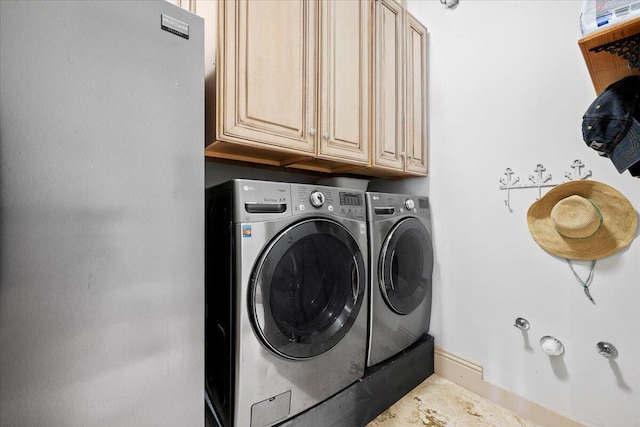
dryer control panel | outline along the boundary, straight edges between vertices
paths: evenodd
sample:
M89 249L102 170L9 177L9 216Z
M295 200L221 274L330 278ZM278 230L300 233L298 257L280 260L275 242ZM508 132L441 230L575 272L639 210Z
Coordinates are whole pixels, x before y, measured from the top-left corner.
M291 184L292 210L294 215L320 213L338 217L366 221L365 193L362 191L336 187L322 186L307 184Z
M369 221L374 221L387 219L407 215L411 215L430 220L430 210L428 197L424 196L383 193L372 193L367 193L367 196L369 205L368 218Z

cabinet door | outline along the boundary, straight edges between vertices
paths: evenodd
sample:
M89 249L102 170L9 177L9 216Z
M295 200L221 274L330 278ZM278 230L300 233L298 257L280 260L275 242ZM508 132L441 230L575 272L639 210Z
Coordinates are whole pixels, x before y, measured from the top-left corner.
M374 95L373 99L374 123L373 165L394 169L404 171L404 160L402 154L404 150L404 50L404 10L401 5L394 0L380 0L375 2L374 19Z
M407 13L406 29L407 33L406 40L406 65L407 69L406 76L406 117L407 121L406 146L406 172L422 175L427 174L427 134L427 31L425 27L411 15Z
M316 115L316 61L317 5L315 1L297 0L293 1L269 0L251 1L240 0L236 1L220 1L218 69L218 111L223 113L217 122L217 140L256 144L265 147L292 149L310 153L315 152L314 122Z
M341 160L353 163L369 164L370 87L370 57L371 37L370 24L372 5L370 0L347 1L343 0L322 0L320 4L320 36L321 61L319 141L318 158Z

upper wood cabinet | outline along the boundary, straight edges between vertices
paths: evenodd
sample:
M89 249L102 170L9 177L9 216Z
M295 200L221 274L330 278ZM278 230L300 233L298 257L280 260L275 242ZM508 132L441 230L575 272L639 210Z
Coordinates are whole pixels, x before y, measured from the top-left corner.
M316 29L317 15L316 3L311 1L287 1L271 0L249 1L225 1L218 1L218 37L216 63L216 93L214 99L208 98L206 102L216 102L215 108L209 109L207 120L215 120L215 126L209 127L205 154L212 157L241 160L278 165L284 165L316 155L316 138L315 134L317 111L316 93L317 81Z
M206 119L216 121L215 126L209 126L205 156L332 172L346 170L369 162L370 91L369 69L371 1L311 0L281 0L239 1L219 0L215 108L215 116Z
M427 95L427 30L421 23L410 14L406 12L406 99L407 117L405 145L405 172L409 174L422 175L427 175L428 160Z
M318 158L322 159L344 161L367 165L369 161L370 96L371 92L370 69L371 33L370 29L371 15L371 2L366 0L353 1L335 0L321 0L320 4L320 67L321 73L319 83L320 104L318 125L319 135L319 143Z
M421 24L394 0L376 0L374 12L374 94L373 98L374 128L372 147L373 154L370 169L361 172L371 175L393 177L414 176L423 176L427 174L427 100L426 96L427 84L427 31Z
M372 168L393 174L404 170L405 112L405 24L405 10L394 0L379 0L375 2L374 19L374 96L373 100L374 110L374 124Z
M226 159L332 173L350 172L357 174L386 177L424 176L427 172L427 30L397 2L388 0L219 0L216 7L217 41L208 43L208 49L215 50L215 72L207 73L206 92L206 157Z

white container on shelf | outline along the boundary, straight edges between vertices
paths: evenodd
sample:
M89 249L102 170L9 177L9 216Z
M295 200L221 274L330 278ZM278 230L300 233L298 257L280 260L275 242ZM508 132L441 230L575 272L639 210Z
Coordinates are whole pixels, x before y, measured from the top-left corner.
M580 16L580 28L583 36L587 35L623 22L640 16L640 0L583 0L582 10Z

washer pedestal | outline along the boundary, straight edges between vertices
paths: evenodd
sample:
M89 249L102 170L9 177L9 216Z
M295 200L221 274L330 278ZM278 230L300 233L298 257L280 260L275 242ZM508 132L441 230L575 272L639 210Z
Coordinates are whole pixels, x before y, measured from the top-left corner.
M414 344L399 354L365 371L365 375L362 380L353 384L342 392L277 426L290 427L302 426L309 427L345 427L364 426L400 399L410 391L434 373L434 338L426 333Z

